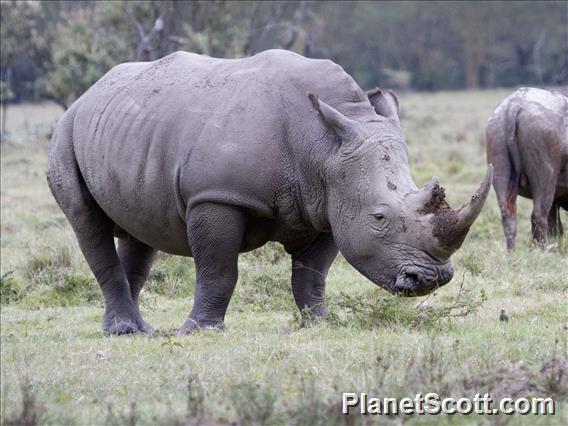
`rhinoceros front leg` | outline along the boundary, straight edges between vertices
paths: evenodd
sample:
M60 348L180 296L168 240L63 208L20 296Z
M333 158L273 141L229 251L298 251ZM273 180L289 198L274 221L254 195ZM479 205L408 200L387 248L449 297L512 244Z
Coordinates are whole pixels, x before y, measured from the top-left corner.
M302 314L302 325L306 320L327 317L327 309L325 305L325 293L326 277L330 267L338 253L338 249L331 234L320 234L316 239L308 245L296 250L292 251L292 288L295 301Z
M238 255L242 245L246 226L246 218L243 212L235 208L217 204L200 204L189 212L187 221L188 227L188 237L196 268L196 288L193 307L186 322L179 330L179 334L188 334L199 328L209 328L224 329L224 317L236 284L238 275Z

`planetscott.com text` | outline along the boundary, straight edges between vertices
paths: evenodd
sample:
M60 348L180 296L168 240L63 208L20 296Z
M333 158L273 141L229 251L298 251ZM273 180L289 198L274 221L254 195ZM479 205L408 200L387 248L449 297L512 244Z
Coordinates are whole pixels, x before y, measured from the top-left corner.
M477 394L471 398L442 398L436 393L417 394L411 398L382 398L369 396L365 393L343 393L342 400L342 414L383 415L412 414L427 415L479 414L484 415L510 414L530 415L555 415L555 401L551 398L520 398L514 399L510 398L494 399L487 393L483 395Z

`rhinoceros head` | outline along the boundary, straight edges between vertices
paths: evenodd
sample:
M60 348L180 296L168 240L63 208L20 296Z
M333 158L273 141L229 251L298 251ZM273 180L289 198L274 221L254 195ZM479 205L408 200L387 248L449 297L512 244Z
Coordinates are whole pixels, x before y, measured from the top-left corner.
M471 226L481 211L489 191L494 169L489 165L485 178L469 202L458 209L452 209L446 201L444 191L435 177L421 189L417 188L410 175L407 148L397 117L375 116L361 121L350 119L312 94L310 99L327 124L333 128L339 140L339 148L329 157L326 167L327 216L336 242L345 259L370 280L393 293L408 296L424 295L449 282L453 276L453 267L450 257L462 244ZM378 113L373 97L369 96L370 100Z

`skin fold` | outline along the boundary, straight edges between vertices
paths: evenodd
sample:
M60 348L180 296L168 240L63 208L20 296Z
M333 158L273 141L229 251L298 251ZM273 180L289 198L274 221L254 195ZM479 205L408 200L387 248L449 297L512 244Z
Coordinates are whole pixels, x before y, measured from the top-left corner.
M152 331L142 319L137 299L157 250L194 258L196 267L196 292L192 310L179 332L185 335L200 327L221 327L238 277L237 262L239 253L257 248L269 241L281 242L292 259L292 291L298 308L314 317L325 317L325 278L339 250L360 273L389 291L409 296L426 294L449 282L454 272L449 256L458 249L485 201L492 177L492 166L472 200L458 211L450 208L436 179L419 190L410 177L407 148L398 119L397 96L376 89L365 94L341 67L328 60L312 60L287 51L272 50L244 59L224 60L179 51L154 62L122 64L112 69L69 108L59 123L49 148L48 182L53 194L70 222L83 253L102 290L106 303L102 329L109 335Z
M544 245L549 237L555 237L563 233L559 208L568 209L568 98L562 94L534 88L521 88L503 100L497 107L487 123L486 134L487 161L495 165L495 174L493 185L498 199L507 246L509 250L514 249L516 234L516 199L518 195L534 200L531 218L533 240L538 245Z

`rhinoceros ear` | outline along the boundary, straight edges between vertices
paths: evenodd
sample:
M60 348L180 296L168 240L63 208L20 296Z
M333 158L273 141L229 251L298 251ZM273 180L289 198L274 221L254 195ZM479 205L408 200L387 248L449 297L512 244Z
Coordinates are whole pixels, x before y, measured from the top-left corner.
M309 93L308 96L316 110L320 113L323 118L335 131L340 138L343 144L353 145L362 142L363 138L362 124L345 116L335 109L319 99L317 95Z
M399 102L397 97L394 92L389 90L386 94L379 88L377 87L366 92L368 98L376 113L384 117L393 119L399 122Z

